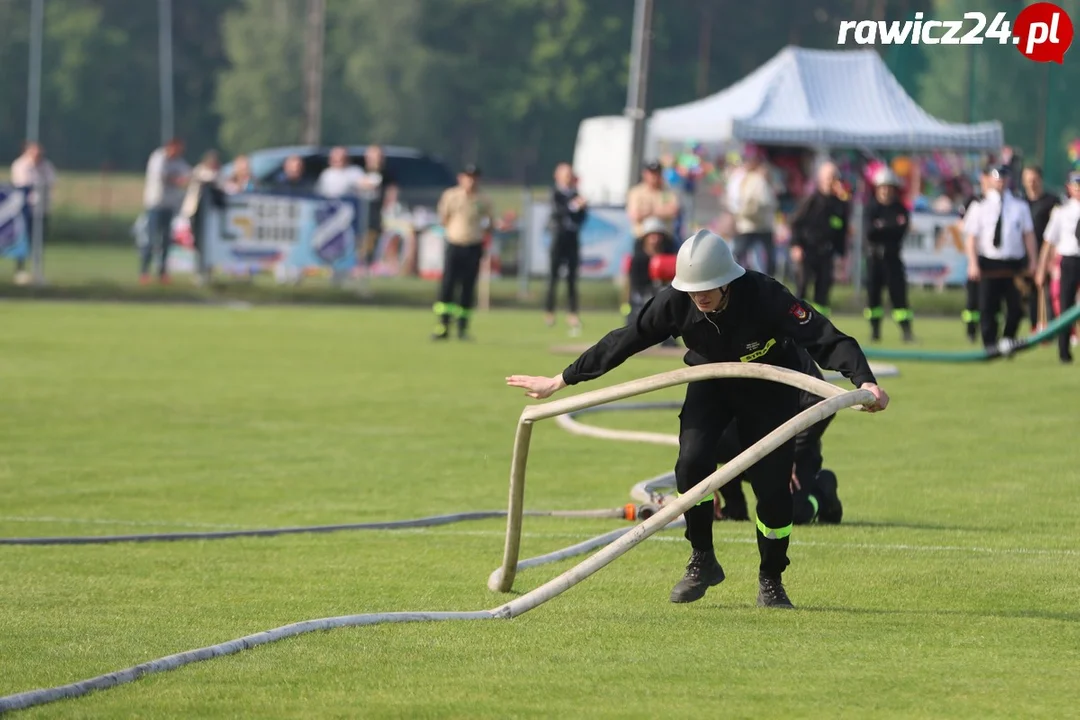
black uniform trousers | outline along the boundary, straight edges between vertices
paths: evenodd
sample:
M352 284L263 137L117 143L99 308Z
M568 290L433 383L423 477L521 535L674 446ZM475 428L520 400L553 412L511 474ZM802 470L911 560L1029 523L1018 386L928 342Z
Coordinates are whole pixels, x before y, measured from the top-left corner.
M441 286L435 311L444 326L449 326L452 317L458 318L459 327L465 328L476 302L476 288L483 251L482 243L464 246L447 243L446 247Z
M966 283L966 297L965 308L962 313L962 321L967 324L969 338L973 341L975 336L975 331L980 322L979 305L979 281L969 279Z
M686 493L717 469L717 448L724 432L733 419L737 421L739 438L744 447L748 447L797 414L799 397L797 389L760 380L707 380L689 383L680 416L679 454L675 469L676 483L679 493ZM793 504L789 486L794 456L795 442L792 438L746 471L757 499L758 541L761 574L778 578L789 563L787 552L793 517ZM695 550L713 550L712 529L714 503L711 496L684 513L687 526L685 535Z
M883 290L887 287L895 318L899 321L911 318L907 314L908 307L906 269L900 254L899 246L876 244L870 244L867 262L867 301L871 314L881 310Z
M1006 307L1003 337L1015 340L1023 315L1021 296L1015 280L1021 275L1022 260L1001 260L991 259L980 256L978 260L981 277L978 284L980 327L982 340L984 347L996 345L998 338L998 327L997 316L1003 299Z
M1080 256L1062 256L1060 268L1060 307L1062 315L1076 305L1076 296L1080 286ZM1070 338L1071 334L1070 329L1066 329L1058 335L1059 357L1063 359L1071 357Z
M834 279L834 256L831 249L816 249L808 247L804 249L802 264L798 274L797 287L797 296L802 299L807 299L806 292L809 284L813 281L814 289L812 303L818 311L824 314L828 314L830 306L830 294Z
M794 473L801 487L792 493L793 509L793 524L800 525L812 522L818 510L810 500L810 495L814 493L817 475L823 469L822 438L834 416L830 416L795 436L794 457ZM748 479L744 475L721 487L719 491L727 508L735 515L743 517L749 516L740 480ZM724 433L717 449L717 462L721 464L728 463L747 448L740 441L736 422L730 425Z
M546 304L546 311L554 314L556 302L557 286L562 267L566 266L566 278L569 312L576 315L578 311L578 301L577 284L580 262L580 237L578 232L560 232L553 238L550 257L550 273Z

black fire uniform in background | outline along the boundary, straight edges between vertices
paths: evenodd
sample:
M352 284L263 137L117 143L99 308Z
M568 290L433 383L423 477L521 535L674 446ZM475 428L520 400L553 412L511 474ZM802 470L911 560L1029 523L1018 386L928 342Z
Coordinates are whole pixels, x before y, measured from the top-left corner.
M1031 213L1036 244L1036 251L1037 257L1042 251L1046 232L1052 211L1059 205L1059 197L1045 191L1040 196L1033 200L1025 195ZM1038 324L1039 308L1039 294L1033 278L1029 276L1026 280L1027 306L1032 332L1036 330ZM1052 301L1048 292L1044 299L1047 310L1047 318L1053 317Z
M706 314L697 309L689 295L667 286L645 305L634 324L613 330L563 371L563 379L569 386L600 377L634 355L670 337L682 337L688 350L683 360L690 366L719 362L758 362L796 370L803 368L796 348L802 346L821 367L839 371L856 386L877 382L857 341L837 330L828 319L794 297L782 284L758 272L749 270L728 285L719 311ZM799 391L786 385L752 379L716 379L689 383L680 416L679 453L675 471L678 492L685 493L716 470L718 445L729 424L736 419L740 443L748 447L799 413ZM778 578L789 563L787 552L793 520L793 503L789 487L796 443L792 438L746 471L757 499L757 530L761 577ZM710 497L685 513L687 538L695 550L713 553L714 500Z
M445 225L445 255L443 273L438 298L433 308L439 320L433 334L434 339L445 339L449 337L451 321L456 318L459 338L468 338L468 327L476 301L477 286L484 250L485 233L494 225L491 201L479 192L467 193L461 186L446 189L439 201L438 212ZM479 172L471 168L466 172Z
M566 278L569 312L576 315L578 311L578 301L577 284L580 262L580 231L585 221L587 212L584 206L572 211L569 204L579 195L575 190L556 187L553 191L549 229L551 236L550 261L550 274L546 305L547 312L554 313L555 309L558 280L562 266L566 266Z
M803 259L797 282L797 296L805 299L807 288L812 279L814 286L812 306L827 317L830 313L830 294L834 279L834 258L845 256L849 211L849 202L833 194L826 195L817 190L803 202L792 218L792 243L803 250Z
M979 281L968 279L965 288L966 294L965 307L962 313L962 320L965 324L968 340L973 343L977 339L980 320L978 307L979 303L978 295ZM962 227L966 228L966 218L968 213L974 212L978 205L978 199L972 196L960 205L959 209Z
M660 255L671 255L677 251L674 240L666 235L658 244L654 255L645 251L645 237L640 238L635 242L628 272L629 294L629 313L627 313L627 324L633 324L647 301L651 299L665 286L651 277L650 266L653 257Z
M992 191L965 214L965 233L975 237L975 246L980 273L979 294L980 329L984 348L996 348L998 341L998 324L997 315L1004 299L1006 310L1003 338L1015 342L1023 314L1017 282L1027 266L1024 233L1033 232L1031 213L1026 203L1006 190L1001 193Z
M837 495L837 479L832 471L823 469L822 438L834 416L830 416L795 436L794 473L800 487L792 492L793 510L793 525L807 524L817 520L824 523L840 523L842 516L842 506ZM749 520L749 512L740 481L747 479L743 476L721 487L719 491L724 501L722 515L725 520ZM717 462L721 464L730 462L747 448L740 442L737 421L733 421L723 433L717 452ZM801 372L823 380L822 373L805 350L798 348ZM803 411L822 401L822 397L800 390L798 411Z
M868 306L864 312L871 324L872 338L879 341L881 324L884 314L882 303L882 289L887 286L893 310L891 315L901 328L905 342L913 341L911 325L913 314L908 306L906 270L901 255L902 243L909 226L910 214L902 202L896 200L884 206L874 197L867 208L867 296Z

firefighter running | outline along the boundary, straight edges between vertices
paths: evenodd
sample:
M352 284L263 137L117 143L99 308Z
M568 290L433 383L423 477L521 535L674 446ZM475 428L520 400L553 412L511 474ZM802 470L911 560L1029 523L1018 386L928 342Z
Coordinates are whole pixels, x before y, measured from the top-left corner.
M884 315L882 300L883 289L887 286L892 307L892 316L901 328L904 342L912 342L914 338L911 326L913 315L908 305L906 271L901 255L902 244L909 226L910 214L897 195L900 181L890 169L882 168L874 176L875 194L868 207L867 226L868 251L867 268L868 279L866 316L870 323L872 340L876 342L881 340L881 325Z
M671 336L682 337L688 349L683 361L692 366L720 362L760 362L797 371L801 366L796 347L802 346L821 367L838 371L856 386L872 393L877 400L865 409L872 412L886 409L889 398L879 386L857 341L837 330L828 319L793 296L782 284L764 274L746 270L736 263L726 240L704 229L682 244L677 254L675 280L646 303L634 324L613 330L555 377L513 375L506 378L507 385L525 389L528 397L545 398L566 387L599 378L631 357ZM796 415L799 409L799 391L789 386L752 379L714 379L688 383L680 417L679 450L675 471L678 492L687 492L716 470L718 442L732 420L737 420L739 437L744 446L752 445ZM794 458L795 440L790 439L746 471L757 499L757 542L760 554L758 604L764 607L793 608L782 582L782 574L789 564L787 553L793 522L793 503L789 486ZM714 499L710 497L684 513L692 552L683 578L673 588L670 599L677 603L694 602L726 578L713 550Z

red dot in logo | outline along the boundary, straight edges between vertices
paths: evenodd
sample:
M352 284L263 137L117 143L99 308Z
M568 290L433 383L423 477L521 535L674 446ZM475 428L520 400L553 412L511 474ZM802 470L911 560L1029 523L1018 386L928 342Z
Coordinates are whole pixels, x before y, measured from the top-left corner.
M1017 15L1013 28L1014 43L1024 57L1037 62L1055 62L1062 65L1064 55L1071 45L1074 35L1073 24L1068 14L1057 5L1047 2L1039 2L1026 7Z

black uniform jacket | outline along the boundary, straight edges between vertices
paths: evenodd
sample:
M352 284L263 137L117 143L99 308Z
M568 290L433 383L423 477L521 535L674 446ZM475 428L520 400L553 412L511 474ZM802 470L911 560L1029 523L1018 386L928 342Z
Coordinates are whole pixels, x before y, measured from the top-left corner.
M1035 236L1038 243L1043 242L1044 234L1049 222L1050 215L1054 207L1059 205L1059 199L1052 194L1044 191L1041 196L1032 201L1023 196L1028 202L1033 221L1033 227Z
M867 238L870 243L884 246L888 249L898 251L909 225L910 215L906 207L900 202L895 200L887 205L883 205L875 199L869 204L867 221Z
M586 219L587 210L583 207L575 211L570 209L569 204L578 194L575 190L563 190L557 187L553 188L552 197L551 216L549 222L549 228L553 234L571 234L579 232Z
M687 293L666 287L645 304L635 323L612 331L563 371L563 380L570 385L597 378L620 365L632 355L660 343L668 337L682 337L688 350L683 362L692 366L716 362L758 362L800 371L802 367L797 348L802 346L821 367L839 372L857 387L876 380L861 349L855 340L836 329L829 320L793 296L784 285L764 274L749 270L729 285L729 299L726 309L706 315L697 309Z
M846 252L846 242L848 222L849 204L835 195L826 195L816 190L812 195L806 198L796 211L792 219L793 244L816 254L831 253L842 257Z

